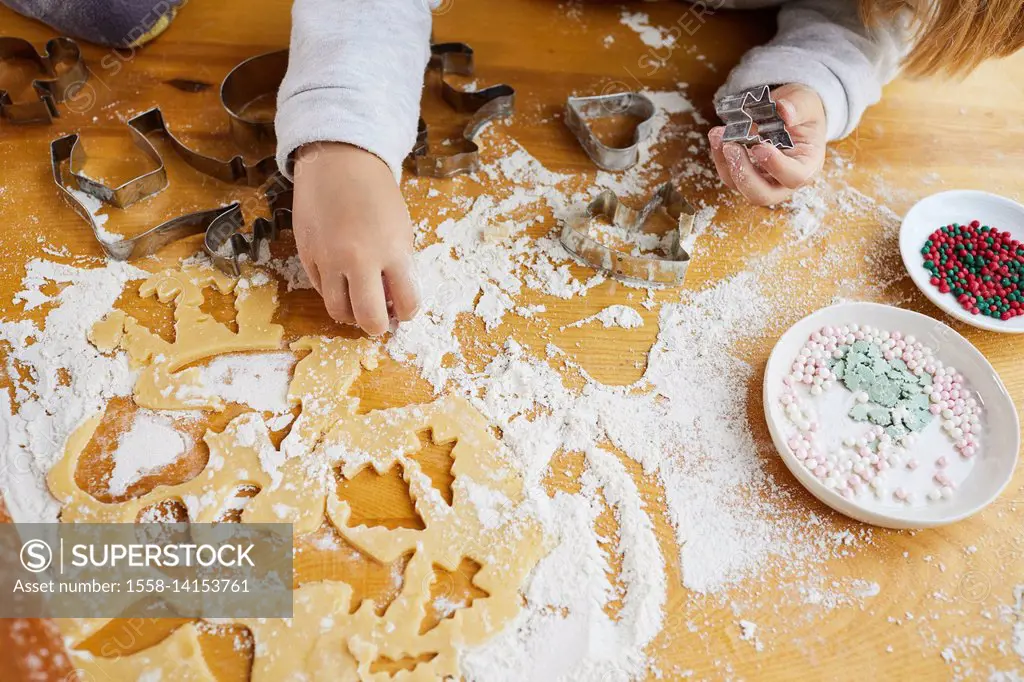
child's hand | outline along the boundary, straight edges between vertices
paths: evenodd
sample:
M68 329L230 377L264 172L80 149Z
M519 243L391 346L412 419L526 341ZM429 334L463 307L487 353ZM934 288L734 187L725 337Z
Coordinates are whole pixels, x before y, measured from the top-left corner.
M403 198L388 166L375 155L351 145L339 143L321 143L304 146L299 150L294 169L295 184L293 212L294 232L300 258L314 286L323 297L328 313L340 323L355 323L372 336L388 331L390 314L402 322L411 319L417 311L419 299L411 258L413 231Z
M722 143L724 127L717 127L709 131L709 140L716 169L724 184L742 194L747 200L756 205L772 205L787 199L794 191L808 182L824 165L827 131L824 108L819 94L804 85L788 84L774 90L773 97L794 143L794 149L781 150L768 143L762 143L748 149L737 143Z

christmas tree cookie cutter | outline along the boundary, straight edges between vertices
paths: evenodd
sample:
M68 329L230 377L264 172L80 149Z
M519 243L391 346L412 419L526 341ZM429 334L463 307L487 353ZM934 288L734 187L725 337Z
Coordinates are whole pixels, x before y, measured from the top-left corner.
M763 85L723 98L716 102L716 114L726 124L722 140L726 142L734 142L747 146L768 142L778 148L789 149L795 147L782 119L779 115L768 85Z
M622 171L634 166L639 159L639 146L652 132L655 107L650 99L639 93L625 92L585 97L568 97L566 103L564 120L590 158L599 168L609 171ZM624 115L641 119L634 131L632 144L622 148L607 146L595 135L588 122L593 119L611 115Z
M649 201L638 211L622 203L613 191L605 190L589 203L585 211L585 220L580 223L568 220L563 224L561 239L562 245L580 261L617 279L649 286L675 286L683 282L691 258L683 243L691 233L696 213L695 209L671 183L666 183L657 189ZM594 218L603 217L614 225L633 233L643 232L650 217L659 209L663 209L677 223L671 233L665 255L649 254L635 255L617 250L596 240L588 231Z
M447 73L466 76L472 75L474 71L474 53L472 48L464 43L432 43L428 68L438 70L440 75L442 99L456 112L473 114L463 131L460 150L452 154L430 154L428 143L428 127L423 117L419 118L416 144L406 160L407 167L418 176L446 178L463 173L475 172L479 167L479 146L474 140L482 128L495 119L509 117L514 113L515 91L510 85L501 84L474 91L458 90L445 79Z
M183 143L170 131L159 107L133 117L127 123L134 145L153 162L154 169L114 187L80 173L87 158L78 133L59 138L51 143L50 156L53 181L71 206L91 227L103 250L116 261L151 255L171 242L199 233L205 233L204 247L218 267L228 273L238 275L241 256L255 257L264 241L275 238L280 230L290 228L291 183L279 173L275 158L270 155L249 164L241 154L226 160L197 152ZM199 172L228 184L242 184L252 187L261 187L270 207L271 218L256 218L250 239L239 233L244 222L241 205L237 202L224 206L178 216L131 238L113 240L104 232L86 203L87 197L123 209L166 188L168 183L164 160L150 139L159 135L185 163ZM232 136L238 146L251 148L258 141L273 139L273 122L249 115L245 109L251 101L276 92L287 68L287 51L277 51L248 59L237 66L225 77L221 87L221 102L231 121ZM77 191L66 184L65 175L77 186Z
M88 78L88 70L76 41L64 37L54 38L47 42L43 53L39 54L29 41L15 37L0 37L0 60L22 60L34 63L43 78L34 79L31 84L38 100L25 102L14 102L9 92L0 86L0 117L16 124L51 123L53 119L60 116L57 104L75 95Z

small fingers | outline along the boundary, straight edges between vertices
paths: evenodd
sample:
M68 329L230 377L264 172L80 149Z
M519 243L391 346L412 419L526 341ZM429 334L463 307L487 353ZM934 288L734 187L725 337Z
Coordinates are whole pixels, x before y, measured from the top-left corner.
M321 280L318 268L315 262L310 258L305 256L303 252L300 249L299 254L300 260L306 272L308 278L316 291L322 295L323 297L324 293L321 287Z
M764 206L775 204L790 196L791 190L772 184L761 174L750 159L746 149L735 143L724 144L723 150L729 170L738 191L749 201L754 204Z
M776 107L779 115L787 126L797 126L809 122L818 116L822 109L821 99L816 92L808 88L797 88L788 90L776 100Z
M342 324L351 324L355 322L353 311L349 296L349 287L345 275L338 273L322 282L324 289L322 293L328 313L336 321Z
M708 135L712 156L715 166L720 178L725 185L735 191L736 187L731 175L730 169L723 152L723 145L722 138L724 134L724 127L719 126L711 129Z
M379 269L369 269L349 275L348 279L351 304L356 323L367 333L374 337L380 335L389 330L389 321L385 297L382 275Z
M752 148L750 152L760 168L769 174L781 185L790 189L796 189L804 185L813 175L817 169L809 166L805 159L790 157L769 143L762 143Z
M395 317L400 321L407 321L412 319L418 311L420 304L419 288L415 278L411 258L400 265L393 266L385 269L384 275L390 306Z

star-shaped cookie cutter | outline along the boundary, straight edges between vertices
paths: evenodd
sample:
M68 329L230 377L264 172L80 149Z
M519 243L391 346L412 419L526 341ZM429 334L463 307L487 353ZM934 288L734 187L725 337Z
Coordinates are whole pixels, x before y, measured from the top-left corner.
M275 238L280 230L291 228L291 184L278 170L275 158L270 155L249 164L242 155L222 159L197 152L180 141L169 129L159 107L133 117L127 123L133 142L153 163L155 168L114 188L81 173L86 157L78 133L65 136L51 142L51 169L54 182L75 211L89 223L103 250L116 261L151 255L169 243L199 233L205 233L204 247L216 265L226 272L237 275L241 256L255 257L264 241ZM80 195L68 186L64 176L68 175L81 193L107 204L123 209L166 188L168 181L164 160L150 139L154 136L161 136L186 164L198 171L225 183L261 187L271 211L271 219L258 218L254 221L252 237L239 234L244 222L240 203L175 217L132 238L110 240ZM234 68L222 82L220 94L223 107L230 117L232 137L239 146L250 147L259 140L273 139L273 122L247 115L246 107L257 98L275 93L287 69L287 51L277 51L248 59Z
M639 146L652 132L655 107L650 99L639 93L626 92L584 97L567 97L564 120L590 158L599 168L609 171L623 171L635 165L639 158ZM641 119L634 131L632 144L622 148L612 147L601 142L590 127L588 121L612 115L624 115Z
M769 142L778 148L789 149L795 147L782 119L779 115L768 85L763 85L723 98L716 103L716 114L726 124L722 142L735 142L748 146L764 142ZM755 123L757 127L753 133Z
M493 120L510 116L514 113L515 89L505 84L494 85L477 91L466 91L455 88L444 77L449 73L467 76L474 73L474 50L465 43L432 43L428 68L438 70L440 75L442 99L454 110L461 113L471 113L472 117L463 130L460 150L452 154L430 154L428 144L428 127L421 115L419 120L416 143L405 164L418 176L446 178L462 173L475 172L479 167L479 147L474 138L484 126Z
M32 101L15 103L8 91L0 88L0 117L16 124L47 123L60 116L57 104L74 95L88 77L88 70L76 42L68 38L60 37L48 41L43 54L39 54L29 41L15 37L0 37L0 60L22 60L34 63L45 78L34 79L31 85L39 99Z
M587 205L583 224L565 220L561 233L561 241L565 248L583 263L623 281L639 283L645 286L674 286L683 283L691 257L684 247L684 242L691 233L696 213L695 209L671 183L665 183L657 189L649 201L638 211L621 202L613 190L605 190ZM588 231L594 218L603 217L615 225L636 234L644 231L647 221L659 209L663 209L676 223L671 235L665 256L647 254L635 255L617 250L594 239Z

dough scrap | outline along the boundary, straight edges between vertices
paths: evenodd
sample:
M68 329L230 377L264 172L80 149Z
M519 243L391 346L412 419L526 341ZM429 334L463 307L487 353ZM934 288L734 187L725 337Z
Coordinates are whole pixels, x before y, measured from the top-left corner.
M269 476L261 469L260 453L274 449L263 417L256 413L247 413L233 419L221 433L207 432L204 438L211 452L206 466L196 477L177 485L161 485L142 496L118 503L101 502L77 486L75 475L79 459L100 423L101 415L94 416L75 430L69 438L62 458L48 474L48 484L51 492L62 505L61 522L118 523L133 523L144 508L170 500L181 501L188 511L190 520L199 523L209 523L217 520L226 509L240 487L247 485L263 486L269 483Z
M380 617L371 598L350 615L352 588L340 581L309 583L296 588L293 619L236 619L251 630L255 641L252 681L308 680L400 682L460 677L459 651L480 644L510 623L521 610L519 588L550 545L540 526L524 507L523 478L513 471L484 417L465 400L449 396L428 404L358 413L359 399L348 394L362 370L376 368L379 346L371 341L304 336L289 347L309 353L296 364L288 396L302 408L280 448L274 449L264 416L250 412L232 419L221 433L207 432L204 438L211 452L207 465L195 478L178 485L159 486L140 498L114 503L101 503L74 483L78 461L101 421L99 414L81 425L67 441L64 456L48 476L49 488L62 504L62 522L134 521L143 508L168 500L182 500L193 523L217 520L242 485L260 488L241 511L243 522L291 522L297 535L314 532L328 519L345 540L376 560L386 564L410 553L399 593ZM283 330L270 322L276 305L276 282L241 288L214 270L190 267L153 276L143 284L139 294L175 302L176 341L169 344L117 310L94 327L90 339L101 349L123 348L140 372L135 401L151 409L222 408L215 398L193 403L198 376L185 365L222 353L279 348ZM400 464L423 529L350 526L351 508L337 493L337 474L350 479L369 466L380 474ZM122 671L177 665L164 679L203 680L204 667L193 664L188 646L197 633L189 624L155 647L120 659L88 658L98 678L135 679ZM481 565L472 583L487 593L422 633L437 567L455 573L466 558ZM454 442L450 506L413 457L422 447L418 435L427 429L436 443ZM235 294L239 330L237 334L199 310L206 285ZM393 674L373 669L380 658L417 663ZM66 632L94 632L104 621L95 619L79 627L69 622Z
M223 400L205 393L198 368L186 366L197 361L232 352L280 349L284 332L283 326L270 322L277 307L277 281L261 271L249 271L249 278L234 279L209 266L193 265L177 270L161 271L140 284L139 295L144 298L154 296L162 303L174 302L175 340L169 343L120 310L114 310L92 328L89 340L102 351L121 349L127 352L132 366L141 369L134 391L134 400L139 406L154 409L224 409ZM203 289L213 287L222 294L235 293L237 333L200 309L204 301Z
M78 673L78 679L85 681L98 680L172 680L176 682L217 682L203 656L195 624L189 623L179 628L158 644L133 654L109 658L99 657L83 651L70 649L71 663Z

